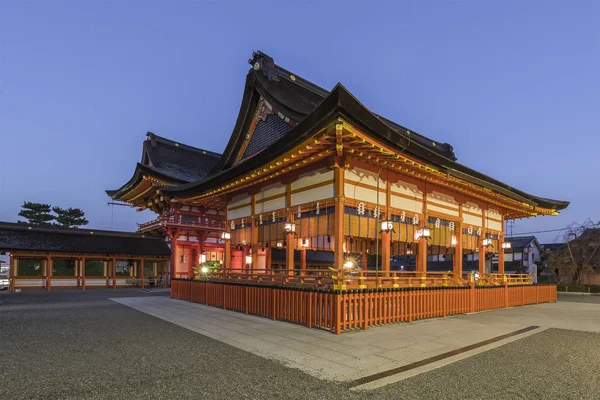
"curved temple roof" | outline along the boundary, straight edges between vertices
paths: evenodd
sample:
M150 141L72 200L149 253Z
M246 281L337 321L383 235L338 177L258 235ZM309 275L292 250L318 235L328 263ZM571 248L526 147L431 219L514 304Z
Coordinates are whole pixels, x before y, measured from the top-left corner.
M220 154L176 142L148 131L147 138L143 144L141 163L137 163L133 176L127 183L117 190L106 190L107 195L114 199L118 199L119 195L126 192L133 187L146 175L154 177L162 181L177 184L195 182L204 178L220 159Z
M274 64L273 59L261 52L256 52L250 62L253 66L248 73L245 90L239 115L233 133L221 159L206 178L197 182L179 185L161 190L166 195L183 198L195 196L221 183L232 179L242 174L282 155L310 137L316 129L341 117L355 124L366 133L395 147L400 151L414 156L441 169L449 176L454 176L468 182L494 190L512 199L526 203L532 206L558 210L566 208L570 202L549 199L528 194L465 166L457 162L452 146L445 143L441 144L409 130L370 111L339 83L329 92L305 80ZM286 135L273 143L256 155L235 163L235 158L242 148L243 141L247 138L245 133L261 96L268 101L295 124Z
M165 195L178 198L187 198L199 195L283 155L338 118L349 122L374 139L437 168L445 174L476 185L485 187L517 201L536 207L560 211L568 206L569 202L543 198L526 193L458 163L451 144L437 142L370 111L339 83L330 92L275 64L272 58L259 51L248 61L252 66L247 75L243 97L235 127L222 156L218 154L177 143L149 132L148 139L144 144L142 160L129 182L117 190L106 193L114 199L137 185L145 173L171 184L159 190Z

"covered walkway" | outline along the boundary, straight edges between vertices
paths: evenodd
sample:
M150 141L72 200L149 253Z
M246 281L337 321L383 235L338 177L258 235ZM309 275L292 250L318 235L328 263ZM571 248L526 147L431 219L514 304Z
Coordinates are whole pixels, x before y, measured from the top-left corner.
M168 285L170 249L162 238L135 233L51 227L43 227L1 222L0 227L0 251L10 252L9 287L11 291L22 289L44 289L49 291L53 288L114 288L135 286L144 287L164 287Z

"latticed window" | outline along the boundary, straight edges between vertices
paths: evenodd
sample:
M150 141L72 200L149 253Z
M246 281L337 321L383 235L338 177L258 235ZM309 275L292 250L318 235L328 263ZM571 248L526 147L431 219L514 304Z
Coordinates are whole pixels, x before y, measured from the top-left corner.
M278 140L287 134L292 128L291 126L275 114L269 114L263 122L263 120L259 121L245 150L242 156L242 160L258 153Z

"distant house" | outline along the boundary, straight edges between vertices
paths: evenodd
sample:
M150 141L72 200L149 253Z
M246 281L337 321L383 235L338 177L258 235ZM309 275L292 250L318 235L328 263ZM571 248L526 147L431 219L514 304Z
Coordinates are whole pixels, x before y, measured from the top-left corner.
M543 253L543 248L535 236L523 236L519 237L510 237L505 239L511 243L511 249L506 251L505 256L505 267L506 273L527 273L537 275L537 268L541 263L541 256Z

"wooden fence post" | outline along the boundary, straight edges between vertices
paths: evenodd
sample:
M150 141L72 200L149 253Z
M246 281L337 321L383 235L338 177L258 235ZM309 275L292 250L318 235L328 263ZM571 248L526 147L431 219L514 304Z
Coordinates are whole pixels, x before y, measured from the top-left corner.
M308 294L308 314L307 312L308 318L308 328L312 328L312 315L313 317L312 308L312 292L307 292Z
M504 290L505 304L505 308L508 308L509 306L509 288L508 283L506 280L504 283Z
M247 316L249 313L249 288L247 285L245 288L245 312Z
M278 289L274 288L272 290L272 318L275 322L276 318L276 306L277 294L277 290Z
M226 286L225 284L221 285L223 286L223 310L226 310Z
M469 282L470 290L470 311L471 313L475 312L476 308L475 303L475 284L474 280L472 280Z
M334 296L336 306L335 319L335 333L337 334L341 334L341 328L342 314L341 309L342 311L341 303L342 297L340 293L335 293Z
M442 288L442 317L445 318L447 317L447 291L449 291L445 288Z
M364 303L363 314L363 329L366 330L368 329L369 321L370 300L368 291L365 291L361 293L363 298Z
M413 297L414 291L410 290L408 292L407 290L408 298L408 318L407 322L410 323L412 322L413 318Z

